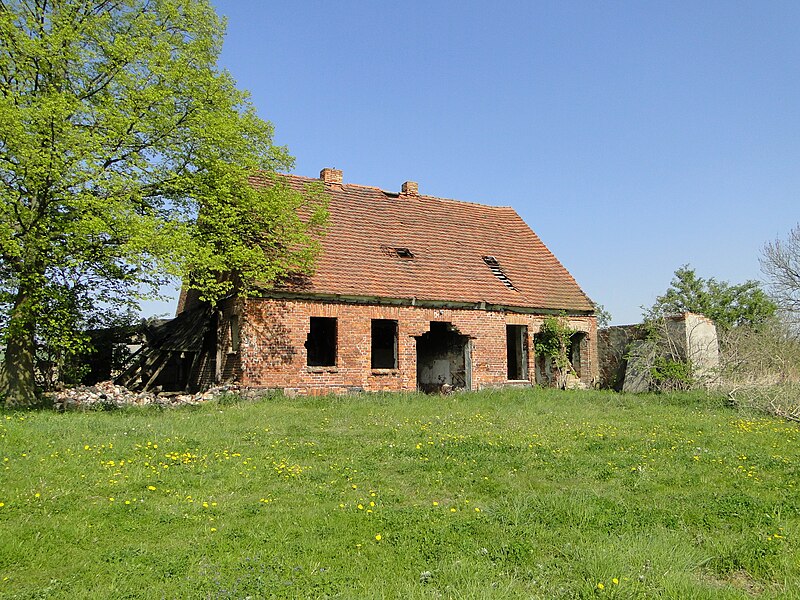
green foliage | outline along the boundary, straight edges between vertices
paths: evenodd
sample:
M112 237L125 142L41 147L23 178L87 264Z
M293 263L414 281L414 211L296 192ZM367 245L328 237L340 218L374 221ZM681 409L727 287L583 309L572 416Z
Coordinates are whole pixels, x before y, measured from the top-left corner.
M686 390L691 389L694 383L691 364L687 361L678 360L663 356L659 356L654 359L650 372L651 377L658 390L663 391Z
M552 316L545 318L539 331L534 338L535 351L537 355L549 358L558 369L562 370L567 369L570 365L568 354L571 336L575 333L574 329L570 328L565 316L556 317Z
M261 402L217 403L160 412L137 408L81 413L0 411L0 464L4 465L0 499L1 565L0 596L7 598L429 598L437 596L459 598L792 598L800 575L797 551L800 517L796 459L800 433L797 425L724 407L724 399L697 392L638 396L590 391L504 390L431 397L420 394L301 398L272 397Z
M240 288L245 293L257 283L269 284L286 274L309 271L317 247L314 241L325 218L325 203L319 188L302 193L283 186L253 188L247 181L252 174L290 168L292 161L285 148L272 145L273 126L259 118L246 93L236 89L232 76L216 67L225 27L207 0L123 0L111 2L8 0L0 7L0 236L0 333L10 349L0 374L0 395L31 385L30 360L37 338L75 355L85 349L81 315L99 307L109 310L133 305L171 278L180 278L201 290L203 297L212 303Z
M239 404L242 400L241 396L237 394L232 392L226 391L218 395L214 398L217 403L221 406L231 406Z
M656 303L645 314L645 321L651 321L659 317L680 314L687 311L701 314L713 320L720 330L725 331L737 326L746 325L756 326L762 324L774 315L777 307L756 281L749 281L735 285L712 278L706 279L700 277L687 264L676 270L669 287L664 295L657 297Z
M599 303L594 303L595 311L597 322L597 326L600 328L604 328L610 326L612 319L612 314L605 307L605 306Z

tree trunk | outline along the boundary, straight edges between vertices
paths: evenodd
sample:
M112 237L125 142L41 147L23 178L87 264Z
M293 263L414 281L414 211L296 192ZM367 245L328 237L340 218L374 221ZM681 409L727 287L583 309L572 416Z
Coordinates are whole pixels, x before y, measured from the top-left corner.
M35 320L30 306L32 302L31 295L20 289L17 294L9 323L9 329L6 339L5 355L0 366L0 400L4 399L7 407L25 407L34 405L37 400L36 395L34 365L35 351L34 333L35 329Z

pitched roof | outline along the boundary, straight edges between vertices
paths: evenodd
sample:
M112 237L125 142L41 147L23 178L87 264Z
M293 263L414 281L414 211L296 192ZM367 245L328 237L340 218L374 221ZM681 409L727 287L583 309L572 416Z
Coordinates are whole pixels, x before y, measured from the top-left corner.
M421 195L387 192L374 187L337 183L324 183L330 199L328 228L322 240L323 250L317 261L316 270L302 290L307 293L430 301L487 303L501 306L573 311L593 311L593 305L570 274L512 208L491 206ZM286 182L297 190L316 179L287 175ZM488 264L484 257L495 257L497 265ZM403 249L407 249L414 257L402 257Z

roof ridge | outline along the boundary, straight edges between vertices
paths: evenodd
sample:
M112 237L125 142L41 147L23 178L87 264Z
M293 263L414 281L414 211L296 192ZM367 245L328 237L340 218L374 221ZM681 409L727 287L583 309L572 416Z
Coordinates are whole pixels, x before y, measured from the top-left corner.
M333 185L339 185L343 187L352 187L378 191L385 194L394 196L415 197L422 199L456 203L463 205L473 205L485 208L500 209L509 209L517 212L511 205L494 205L476 201L469 201L424 194L405 194L402 192L387 190L377 186L349 182L345 183L330 184ZM290 173L276 173L275 174L280 176L311 181L323 181L318 178Z
M485 204L481 202L461 200L420 194L418 196L425 199L462 204L475 205L483 208L500 209L509 209L516 212L516 209L509 205L497 205Z
M376 186L372 186L363 184L349 183L341 183L340 185L343 187L354 187L375 190L379 191L383 193L393 194L397 194L397 192L389 192L380 188Z

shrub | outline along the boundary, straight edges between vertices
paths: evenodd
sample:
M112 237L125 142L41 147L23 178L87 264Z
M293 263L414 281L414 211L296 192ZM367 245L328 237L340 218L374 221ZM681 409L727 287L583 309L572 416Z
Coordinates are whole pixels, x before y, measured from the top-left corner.
M695 383L690 362L673 359L659 356L654 359L654 363L650 370L650 374L653 382L659 391L685 391L691 389Z

